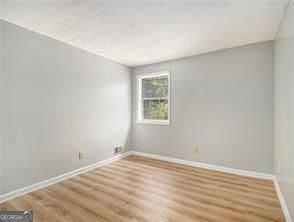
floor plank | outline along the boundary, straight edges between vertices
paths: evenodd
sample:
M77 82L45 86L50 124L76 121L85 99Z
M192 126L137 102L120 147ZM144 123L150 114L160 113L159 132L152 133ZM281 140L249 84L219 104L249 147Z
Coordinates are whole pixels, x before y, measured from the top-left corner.
M280 222L285 221L281 207L272 181L241 176L189 166L133 155L45 188L0 204L0 210L34 210L34 221L55 221L70 222L74 221L129 222L176 222L213 221L217 222L250 221L254 222L265 221L273 221Z

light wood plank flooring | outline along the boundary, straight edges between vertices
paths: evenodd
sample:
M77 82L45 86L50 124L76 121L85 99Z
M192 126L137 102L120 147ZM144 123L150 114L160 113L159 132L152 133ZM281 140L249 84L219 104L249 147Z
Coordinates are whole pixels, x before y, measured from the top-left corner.
M285 221L279 201L272 181L240 176L167 162L138 156L130 156L123 159L37 191L6 202L0 205L0 210L34 210L34 221L60 221L65 222L69 221L86 222L92 221L111 222L133 222L137 221L148 222L163 222L170 221L179 222L202 221L228 222L235 221L250 221L254 222L265 221Z

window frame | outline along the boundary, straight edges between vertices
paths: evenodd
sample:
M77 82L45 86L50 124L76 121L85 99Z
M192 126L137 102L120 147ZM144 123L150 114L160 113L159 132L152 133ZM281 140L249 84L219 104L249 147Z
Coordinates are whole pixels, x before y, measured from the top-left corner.
M137 82L136 80L137 88L137 93L136 91L137 97L137 105L136 103L137 109L137 124L162 125L170 125L171 105L171 98L170 94L171 90L171 86L170 71L159 71L161 72L150 73L137 75ZM160 76L162 76L167 76L168 80L168 94L167 98L168 102L168 119L166 120L146 119L145 120L142 116L142 109L143 105L142 100L142 80L146 78L162 77Z

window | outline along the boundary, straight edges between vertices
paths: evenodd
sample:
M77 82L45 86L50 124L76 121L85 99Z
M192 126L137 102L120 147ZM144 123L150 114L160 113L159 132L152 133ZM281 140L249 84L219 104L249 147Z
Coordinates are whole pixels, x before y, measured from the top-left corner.
M169 125L170 123L170 71L163 72L150 74L139 75L137 78L138 92L137 90L138 96L138 123L152 124L156 124Z

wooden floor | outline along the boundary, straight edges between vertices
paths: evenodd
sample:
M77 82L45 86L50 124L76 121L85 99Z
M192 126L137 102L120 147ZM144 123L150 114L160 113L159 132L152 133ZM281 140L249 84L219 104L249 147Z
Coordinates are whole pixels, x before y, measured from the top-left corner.
M285 221L272 181L240 176L167 162L138 156L131 156L72 178L26 195L9 201L0 205L0 210L34 210L34 221L60 221L65 222L70 221L85 222L94 221L133 222L137 221L156 222L174 221L178 222L205 221L227 222L234 221Z

